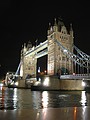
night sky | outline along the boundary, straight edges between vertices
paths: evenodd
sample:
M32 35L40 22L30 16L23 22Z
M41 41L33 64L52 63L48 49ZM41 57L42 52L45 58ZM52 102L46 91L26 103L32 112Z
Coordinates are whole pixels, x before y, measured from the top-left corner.
M47 38L47 33L49 22L53 25L54 21L54 17L55 18L61 17L66 27L70 27L69 26L71 22L73 27L74 33L74 44L81 50L89 55L90 53L90 8L89 3L79 2L80 1L76 2L73 1L71 2L68 0L68 2L60 0L58 1L51 1L46 2L42 1L35 1L25 0L24 2L12 0L4 0L0 1L0 66L1 64L0 71L0 76L4 75L7 71L16 71L20 61L20 52L23 44L28 42L30 40L34 46L35 44L35 40L38 39L38 44L41 42L45 41Z

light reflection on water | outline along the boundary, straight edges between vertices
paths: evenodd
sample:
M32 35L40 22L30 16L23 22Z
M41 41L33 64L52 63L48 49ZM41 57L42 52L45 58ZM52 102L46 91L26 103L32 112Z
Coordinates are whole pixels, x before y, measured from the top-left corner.
M48 106L49 100L48 102L49 99L47 98L49 98L47 90L46 92L45 90L42 94L42 104L43 108L48 107Z
M84 91L83 91L81 93L81 101L80 101L83 107L84 106L87 104L86 92Z
M0 109L30 109L35 108L33 109L44 108L52 108L69 107L73 107L86 106L90 106L90 93L86 93L85 91L32 91L29 89L20 89L14 88L0 87Z

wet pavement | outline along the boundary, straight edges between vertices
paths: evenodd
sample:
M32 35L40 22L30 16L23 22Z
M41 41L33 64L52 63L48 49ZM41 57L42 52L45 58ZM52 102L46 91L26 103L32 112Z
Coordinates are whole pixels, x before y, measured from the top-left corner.
M89 92L83 91L32 91L29 89L20 89L14 88L0 87L0 120L90 120L90 90Z
M90 107L89 107L83 106L85 107L70 107L56 108L52 108L36 109L23 109L19 110L21 109L17 110L0 110L0 120L90 120Z

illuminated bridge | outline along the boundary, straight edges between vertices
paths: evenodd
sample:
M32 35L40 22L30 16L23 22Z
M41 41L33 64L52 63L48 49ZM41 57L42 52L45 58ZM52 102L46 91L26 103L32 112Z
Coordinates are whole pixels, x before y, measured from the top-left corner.
M20 70L20 76L22 76L24 78L29 74L36 76L37 72L36 73L37 67L37 59L42 57L46 55L47 55L47 74L50 75L59 75L59 74L63 75L62 80L64 76L69 78L73 76L75 79L75 77L79 78L83 76L88 79L89 79L90 67L90 56L85 53L76 46L74 44L74 39L72 26L70 23L70 26L69 31L66 27L62 21L58 20L58 21L55 19L54 25L49 24L49 27L47 31L47 40L43 42L36 46L32 46L31 42L30 42L26 45L25 43L21 51L21 59L19 67L16 72L17 75L19 68ZM43 60L42 63L43 65Z

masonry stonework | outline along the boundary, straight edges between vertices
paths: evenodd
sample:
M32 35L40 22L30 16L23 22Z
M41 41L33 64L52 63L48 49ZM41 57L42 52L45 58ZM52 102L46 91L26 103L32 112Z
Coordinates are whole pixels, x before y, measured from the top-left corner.
M49 26L47 40L48 38L48 74L54 75L57 74L58 70L60 69L62 72L62 74L66 74L70 73L69 74L73 73L73 65L72 61L68 59L66 55L65 56L61 49L59 45L58 47L58 45L54 40L56 39L67 49L72 53L73 53L73 33L72 26L70 26L70 30L68 32L63 22L62 21L58 21L58 23L57 23L55 18L55 22L53 26L51 26L51 23Z
M47 74L50 75L56 75L60 69L60 72L62 72L62 74L72 74L73 72L73 62L65 55L60 47L55 41L56 40L57 40L68 50L72 53L73 53L73 41L74 43L73 38L74 38L73 35L73 31L72 26L71 24L69 30L67 30L66 26L64 24L61 20L56 21L56 19L55 18L54 25L49 24L49 27L47 31L47 39L45 43L43 41L44 45L43 44L41 45L36 46L38 47L32 47L32 44L29 42L27 46L26 45L25 43L21 51L21 64L20 73L23 78L25 78L28 74L32 74L32 75L36 76L37 63L37 59L42 56L47 54ZM40 57L38 53L42 50L46 48L47 49L46 53L44 52ZM43 47L41 46L43 45ZM43 65L43 62L42 63Z

